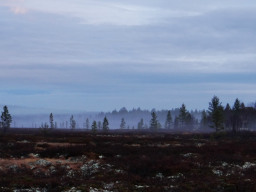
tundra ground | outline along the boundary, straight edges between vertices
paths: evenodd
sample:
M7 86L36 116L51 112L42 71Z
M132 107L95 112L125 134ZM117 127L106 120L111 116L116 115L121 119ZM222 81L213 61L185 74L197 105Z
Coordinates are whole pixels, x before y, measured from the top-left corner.
M6 135L0 137L0 191L78 191L101 191L106 192L111 191L115 192L136 191L140 192L147 191L158 192L171 191L175 192L190 191L202 191L215 192L228 191L237 192L256 191L256 134L245 132L234 135L225 133L215 134L186 134L162 133L130 132L122 133L114 132L93 134L81 131L74 132L62 131L55 131L46 136L34 131L14 131Z

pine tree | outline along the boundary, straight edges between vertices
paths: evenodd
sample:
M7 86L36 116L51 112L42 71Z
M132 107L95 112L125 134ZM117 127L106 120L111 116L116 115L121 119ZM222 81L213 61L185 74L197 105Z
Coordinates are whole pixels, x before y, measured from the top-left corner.
M151 114L152 117L150 123L150 129L154 131L156 131L158 127L158 122L156 113L153 111Z
M70 120L70 127L73 131L76 127L76 121L74 119L73 115L71 115Z
M222 105L217 96L214 96L209 104L208 113L212 123L210 127L216 129L216 131L220 131L220 130L224 129L223 122L224 124L224 113L223 115L224 110Z
M85 123L85 127L88 131L90 127L90 123L88 118L87 118Z
M121 120L120 127L120 129L125 129L126 125L126 123L123 117Z
M103 122L103 131L106 132L109 130L109 123L107 118L106 117L105 115Z
M165 123L165 129L171 129L172 121L171 111L169 110L167 114L166 120Z
M237 132L242 123L241 116L241 104L239 100L240 99L236 99L234 105L232 109L233 114L232 117L232 130L235 134Z
M91 127L92 133L96 133L97 131L97 122L95 121L94 120Z
M54 127L54 121L53 114L51 112L49 118L50 128L53 129Z
M9 128L10 128L12 120L12 116L10 114L8 110L8 108L9 107L5 106L4 105L3 110L1 117L1 126L3 130L3 133L6 133Z
M187 119L188 114L185 104L182 104L182 105L179 112L179 119L181 127L181 129L184 129L185 128L185 124Z

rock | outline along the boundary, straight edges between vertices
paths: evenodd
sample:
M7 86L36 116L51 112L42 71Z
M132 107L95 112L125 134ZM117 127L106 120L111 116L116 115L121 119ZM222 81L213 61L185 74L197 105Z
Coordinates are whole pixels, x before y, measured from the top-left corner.
M11 165L10 167L9 165L9 170L15 173L18 172L19 168L17 165Z
M82 191L77 189L74 187L71 188L71 189L63 191L66 192L82 192Z
M57 172L54 166L52 166L49 168L50 174L53 174Z
M82 173L83 176L89 176L93 174L94 173L98 172L99 167L99 163L96 162L92 160L88 162L80 167L80 169Z
M39 154L30 153L29 156L33 158L39 158Z
M71 170L69 172L68 170L67 177L72 178L76 177L75 176L75 171Z
M37 160L34 164L37 165L44 166L44 167L52 165L53 164L49 161L42 159Z

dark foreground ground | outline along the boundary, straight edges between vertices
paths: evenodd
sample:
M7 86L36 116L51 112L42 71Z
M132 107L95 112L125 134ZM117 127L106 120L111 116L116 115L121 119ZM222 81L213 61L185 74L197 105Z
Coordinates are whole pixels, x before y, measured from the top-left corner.
M81 132L68 132L58 131L46 136L41 135L37 132L24 131L20 132L14 131L0 138L0 191L51 191L67 191L72 192L85 191L96 192L100 191L105 192L115 191L126 192L134 191L175 192L193 191L198 192L220 192L224 191L237 192L256 191L256 133L241 133L237 135L225 134L194 134L142 133L123 133L93 134Z

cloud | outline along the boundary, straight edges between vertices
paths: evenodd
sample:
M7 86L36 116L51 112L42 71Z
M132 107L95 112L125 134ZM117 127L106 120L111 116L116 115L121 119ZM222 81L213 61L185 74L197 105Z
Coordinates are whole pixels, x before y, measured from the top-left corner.
M12 7L10 8L11 12L13 12L15 14L20 15L21 14L22 15L27 13L28 11L28 9L21 7Z
M246 101L250 101L255 95L255 81L256 68L255 61L256 40L255 36L256 28L252 23L256 20L255 3L228 0L224 2L219 0L205 3L201 0L189 1L143 0L139 1L111 0L107 1L91 0L58 0L50 1L28 0L24 1L10 0L4 9L0 1L0 24L1 28L0 39L0 74L1 86L13 91L17 86L21 90L30 90L30 87L39 87L45 90L57 90L57 94L46 94L42 105L52 98L60 104L66 102L76 100L76 107L84 108L86 104L79 106L85 100L89 102L92 110L96 103L108 103L108 108L113 109L117 105L133 105L149 108L155 104L163 107L168 103L178 106L183 102L193 102L195 107L200 104L201 98L206 98L203 105L208 103L214 92L223 96L233 98L237 94ZM12 97L17 103L22 100L19 93L12 92ZM23 96L28 105L34 95L30 94L31 97ZM39 103L41 98L36 94L37 98L33 100L35 104ZM26 14L30 17L18 17L13 14ZM12 100L5 96L0 99L7 102ZM163 101L155 101L155 98L164 98ZM65 101L58 98L68 97ZM6 10L12 7L12 13ZM204 81L204 85L199 83Z

